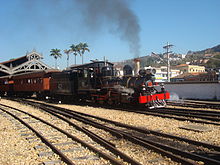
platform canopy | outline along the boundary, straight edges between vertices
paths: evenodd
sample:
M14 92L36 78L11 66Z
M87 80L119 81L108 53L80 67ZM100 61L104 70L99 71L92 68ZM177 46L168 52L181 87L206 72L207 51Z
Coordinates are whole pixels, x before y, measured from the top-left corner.
M53 69L47 65L40 60L43 59L43 56L35 51L34 49L32 52L26 52L28 53L24 56L0 63L0 76L11 75L19 73L23 73L27 72L38 71L49 69Z

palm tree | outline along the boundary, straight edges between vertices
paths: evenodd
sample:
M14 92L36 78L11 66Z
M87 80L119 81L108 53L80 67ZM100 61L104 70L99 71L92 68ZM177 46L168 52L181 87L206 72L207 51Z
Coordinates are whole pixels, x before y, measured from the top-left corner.
M55 59L55 69L57 69L57 58L61 58L62 54L60 53L60 49L56 49L58 48L54 49L51 49L50 54L51 52L50 56L53 56Z
M90 52L89 48L88 47L87 43L81 43L77 45L79 54L80 54L81 57L82 55L82 65L83 63L83 56L85 52L86 51Z
M67 56L67 67L69 67L69 54L71 53L71 49L65 49L64 52Z
M78 50L77 46L73 44L69 47L72 49L70 49L71 51L71 53L72 51L75 56L75 66L76 64L76 58Z

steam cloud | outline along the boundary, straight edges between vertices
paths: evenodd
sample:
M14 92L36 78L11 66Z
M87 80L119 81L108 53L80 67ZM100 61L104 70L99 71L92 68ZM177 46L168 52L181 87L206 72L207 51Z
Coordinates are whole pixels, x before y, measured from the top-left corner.
M128 43L130 50L134 55L134 57L139 57L140 50L140 37L139 39L140 28L137 17L136 16L131 9L130 10L126 0L74 0L80 5L78 6L82 8L82 14L83 14L85 19L84 19L86 26L92 30L99 28L103 25L106 24L110 24L110 26L114 26L115 29L110 29L114 34L119 35L120 38Z
M180 99L178 94L173 92L171 92L170 95L170 101L174 101L180 103L184 103L184 100Z
M134 89L130 88L127 88L121 85L115 85L114 88L118 91L122 93L126 93L130 94L130 95L134 93Z

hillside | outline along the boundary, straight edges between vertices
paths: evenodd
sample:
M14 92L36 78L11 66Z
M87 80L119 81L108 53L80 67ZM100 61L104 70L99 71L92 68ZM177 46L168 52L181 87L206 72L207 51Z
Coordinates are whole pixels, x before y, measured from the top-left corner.
M189 54L203 54L201 55L207 54L211 54L220 53L220 45L217 45L217 46L203 50L199 51L193 51L195 52L190 51L186 54L188 55Z
M208 68L220 68L220 45L217 45L217 46L210 48L205 49L200 51L188 51L187 55L183 57L183 55L175 53L171 54L170 55L170 64L173 66L186 63L187 62L193 65L202 65ZM167 59L166 55L162 54L151 53L153 54L150 54L152 55L139 57L140 59L140 61L141 67L150 66L156 67L165 66L167 63ZM134 63L133 60L135 59L129 59L121 62L117 62L114 64L123 66L127 64L132 65L130 66L134 67Z
M208 68L219 68L220 66L220 45L217 45L217 46L210 48L205 49L200 51L190 51L187 53L185 61L187 61L191 63L189 64L203 65Z

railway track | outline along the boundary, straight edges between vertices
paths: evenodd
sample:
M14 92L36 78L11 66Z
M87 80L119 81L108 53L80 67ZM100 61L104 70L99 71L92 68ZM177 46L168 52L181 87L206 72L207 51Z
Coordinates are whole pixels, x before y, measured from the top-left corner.
M117 106L113 108L111 106L107 105L102 105L100 106L104 108L117 109L123 111L133 112L136 113L150 115L166 118L170 118L182 121L190 121L195 123L199 123L215 125L220 125L220 112L219 112L216 110L197 110L189 109L175 108L171 108L151 109L147 109L147 111L145 106L144 108L140 107L128 106L125 107L121 106ZM98 107L101 105L97 105L86 103L88 104L83 103L79 103L76 105L89 105L94 107Z
M119 109L117 110L132 112L141 114L150 115L166 118L170 118L182 121L190 121L195 123L199 123L215 125L220 125L219 120L220 122L220 112L219 112L216 110L198 110L175 108L170 108L152 109L148 109L140 107L135 107L135 110L133 110L134 108L134 106L122 107L124 106L118 106L114 107L114 108L108 105L97 105L81 102L83 103L79 103L76 105L84 105L82 106L88 105L94 107L100 107L112 109Z
M168 101L167 103L168 105L179 106L187 107L198 108L208 108L220 110L220 102L204 101L188 100L184 100L180 102L174 101Z
M168 134L162 133L158 131L155 131L128 125L116 122L95 116L82 113L54 106L42 103L38 103L30 101L24 101L33 106L39 107L45 111L53 113L58 116L63 118L67 117L72 119L77 120L83 123L109 132L118 138L123 138L132 142L139 145L155 151L170 158L175 161L184 164L197 164L196 160L197 161L202 161L206 164L220 164L220 161L218 157L220 152L220 147L206 143L192 140L185 138ZM178 146L185 146L185 149L183 150L178 149Z
M150 110L144 111L146 110L140 110L134 111L128 110L131 112L133 112L143 114L156 116L166 118L170 118L182 121L190 121L195 123L199 123L216 125L220 125L220 112L216 111L206 110L196 110L177 108L164 108L162 109L158 109Z
M166 114L171 114L184 116L189 117L193 117L207 120L219 122L220 120L220 112L216 111L206 110L193 110L189 109L173 108L166 108L162 109L158 109L153 112L157 112L161 113L162 112Z
M195 110L191 109L173 108L153 109L148 109L140 107L136 107L134 111L133 109L135 108L132 106L126 107L120 106L116 106L114 109L118 109L118 110L131 112L148 115L156 116L164 118L168 118L175 119L181 121L188 121L196 123L208 124L215 125L220 125L220 112L219 112L216 110ZM90 103L80 102L81 103L76 103L76 105L84 105L82 106L88 105L94 107L100 107L113 109L111 106L107 105L95 105ZM15 98L11 98L12 100Z
M25 135L32 135L26 139L32 139L39 140L41 143L35 148L43 148L47 150L50 149L51 151L40 152L39 155L51 155L54 153L59 156L60 159L46 162L43 164L58 163L62 161L69 165L75 164L82 160L87 161L95 161L99 164L107 164L103 159L108 160L111 164L115 164L120 165L128 163L137 165L141 164L117 149L114 144L108 142L102 138L88 130L72 123L66 119L58 115L54 114L57 117L52 119L51 121L65 119L60 122L64 122L72 127L68 127L68 130L62 129L58 127L53 123L48 122L43 119L19 109L0 104L0 110L5 113L6 117L11 117L18 121L21 124L20 127L28 128L29 132ZM81 139L69 133L70 129L72 129L71 132L77 132ZM77 151L85 155L78 157L74 157ZM67 150L63 150L62 148L68 148ZM86 134L87 138L86 136L81 134ZM54 140L53 138L57 138ZM55 158L56 156L52 157Z
M117 108L115 109L123 111L131 112L148 115L156 116L164 118L169 118L178 120L183 121L188 121L196 123L208 124L215 125L220 125L220 112L216 110L198 110L179 108L169 108L153 109L149 109L138 107L134 109L133 111L134 107L116 107L113 109ZM111 109L113 108L108 106L104 106L102 107ZM95 107L97 106L95 105L90 105Z

